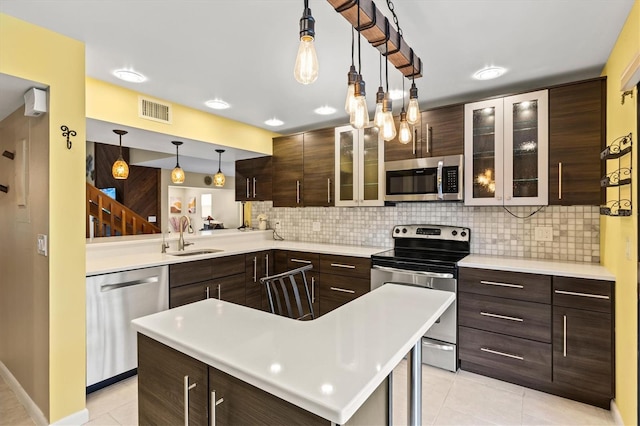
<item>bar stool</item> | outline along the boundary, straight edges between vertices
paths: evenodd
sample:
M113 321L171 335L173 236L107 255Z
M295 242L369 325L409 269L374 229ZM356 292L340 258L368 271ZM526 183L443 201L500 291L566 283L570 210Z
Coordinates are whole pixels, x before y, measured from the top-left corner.
M315 318L305 271L312 269L314 265L305 265L305 266L271 276L260 278L260 282L265 285L271 313L280 315L299 320L311 320ZM308 309L308 313L303 309L300 292L304 291ZM296 305L292 307L292 298ZM297 314L293 311L297 307ZM302 282L296 281L296 275L298 279Z

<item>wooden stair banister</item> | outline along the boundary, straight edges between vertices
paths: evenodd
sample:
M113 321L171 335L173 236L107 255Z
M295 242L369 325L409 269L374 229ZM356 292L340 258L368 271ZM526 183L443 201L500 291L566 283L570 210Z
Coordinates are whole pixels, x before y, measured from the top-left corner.
M91 234L91 229L93 226L93 236L98 237L113 235L132 235L161 233L160 228L149 222L144 218L127 207L105 194L99 189L87 182L86 185L86 198L87 202L86 209L86 237L89 238ZM94 218L93 223L90 217Z

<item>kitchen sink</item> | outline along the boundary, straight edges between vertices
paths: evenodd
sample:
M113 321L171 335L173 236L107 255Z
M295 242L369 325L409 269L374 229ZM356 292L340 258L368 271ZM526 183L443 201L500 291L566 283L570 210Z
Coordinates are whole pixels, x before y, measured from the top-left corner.
M224 250L218 249L201 249L197 250L193 250L183 251L177 252L167 253L168 255L177 256L192 256L199 255L217 253L217 252L221 252Z

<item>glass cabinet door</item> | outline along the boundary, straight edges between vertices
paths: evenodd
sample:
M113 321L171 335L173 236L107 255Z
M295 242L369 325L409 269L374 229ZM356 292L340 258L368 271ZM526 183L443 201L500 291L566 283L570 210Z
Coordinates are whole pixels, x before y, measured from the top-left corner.
M361 159L362 163L360 168L361 172L359 205L370 206L376 206L383 205L384 191L384 147L379 129L373 126L364 128L360 131Z
M491 205L502 204L503 184L503 99L498 99L469 104L465 105L465 205Z
M351 205L357 198L357 188L354 184L358 166L357 147L357 131L350 126L344 126L335 129L336 157L335 170L336 178L336 196L335 194L336 205Z
M505 158L504 164L505 172L504 204L513 205L548 205L548 92L544 90L510 97L504 98L505 124L504 146Z

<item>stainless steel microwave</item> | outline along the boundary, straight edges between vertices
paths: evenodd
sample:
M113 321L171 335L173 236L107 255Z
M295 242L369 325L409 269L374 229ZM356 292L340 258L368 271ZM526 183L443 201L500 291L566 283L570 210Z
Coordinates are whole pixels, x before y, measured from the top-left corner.
M385 162L386 192L385 201L395 202L402 201L456 201L463 200L463 170L464 166L463 155L454 155L450 156L423 158Z

